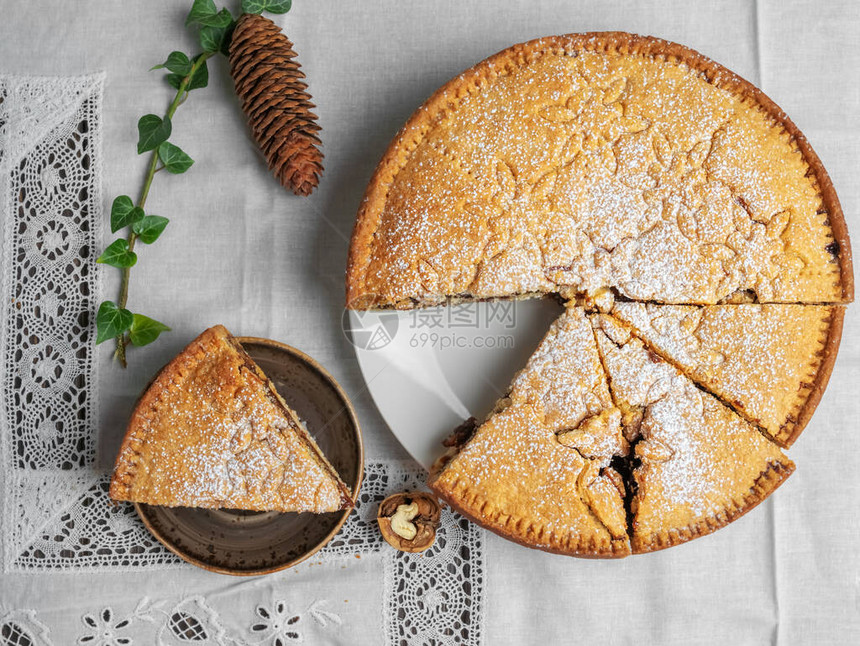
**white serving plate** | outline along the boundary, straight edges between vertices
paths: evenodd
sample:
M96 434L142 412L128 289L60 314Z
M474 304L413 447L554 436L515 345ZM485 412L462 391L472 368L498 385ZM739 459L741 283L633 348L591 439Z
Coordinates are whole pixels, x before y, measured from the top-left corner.
M393 433L415 460L427 468L445 451L441 443L459 424L472 415L481 420L491 410L496 400L506 392L514 375L521 369L562 309L554 299L522 301L477 302L411 311L348 312L344 318L344 329L355 347L360 368L375 403Z

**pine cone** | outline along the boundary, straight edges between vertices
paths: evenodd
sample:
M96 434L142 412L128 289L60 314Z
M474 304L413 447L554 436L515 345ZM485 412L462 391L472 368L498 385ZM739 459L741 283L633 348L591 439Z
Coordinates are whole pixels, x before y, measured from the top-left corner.
M270 19L256 14L243 14L238 20L231 39L229 60L236 91L256 142L267 158L269 167L283 186L302 196L308 196L317 185L323 169L322 160L323 156L317 146L321 143L317 134L320 130L305 82L290 41Z

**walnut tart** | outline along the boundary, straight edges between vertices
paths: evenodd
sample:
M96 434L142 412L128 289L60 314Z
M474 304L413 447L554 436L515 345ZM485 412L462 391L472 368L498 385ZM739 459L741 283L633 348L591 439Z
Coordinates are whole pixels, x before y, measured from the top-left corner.
M298 415L285 403L269 379L223 326L215 326L203 332L160 372L134 408L116 463L110 487L111 498L157 505L287 512L333 512L353 507L352 494L314 442Z
M346 274L347 307L354 309L410 309L473 300L551 297L566 302L566 310L487 418L467 424L452 437L448 453L434 465L429 484L450 505L495 532L529 546L577 556L616 557L662 549L713 532L761 503L795 470L785 452L809 423L834 367L846 306L855 296L851 249L842 210L828 174L803 134L772 100L750 83L701 54L669 41L617 32L551 36L510 47L460 74L429 97L392 141L368 185L353 231Z

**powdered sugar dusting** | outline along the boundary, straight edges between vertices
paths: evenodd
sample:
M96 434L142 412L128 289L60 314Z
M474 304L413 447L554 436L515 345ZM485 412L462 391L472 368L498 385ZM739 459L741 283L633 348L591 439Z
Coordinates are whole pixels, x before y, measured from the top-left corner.
M382 304L402 307L443 302L447 296L497 297L529 292L553 292L566 285L588 292L611 286L632 299L672 303L716 303L740 290L754 290L762 302L823 302L840 300L839 268L825 248L833 239L806 161L778 123L757 106L712 83L689 67L641 55L583 51L572 57L550 52L530 57L528 65L501 67L476 89L440 107L419 142L405 137L397 153L403 160L376 212L363 215L378 221L363 279L365 291L380 295Z
M267 384L225 338L209 330L189 346L156 381L151 388L159 394L157 401L137 412L131 423L135 435L120 455L120 464L132 464L130 500L160 505L288 511L334 511L342 508L343 494L337 480L314 454L298 426L298 418L291 416L275 402Z
M698 383L734 407L749 419L763 426L775 437L790 436L795 414L805 402L817 380L817 374L822 361L822 350L836 306L773 304L766 305L748 304L697 307L685 306L661 306L650 304L620 302L615 304L613 314L633 327L639 336Z
M620 346L600 329L598 339L616 401L624 409L639 412L639 441L636 446L636 455L642 463L633 473L639 488L634 503L633 548L647 549L649 543L672 532L679 533L705 524L710 527L722 524L720 520L743 508L749 493L772 464L791 465L779 449L756 430L710 395L704 393L673 367L648 352L639 339L631 338ZM600 328L618 326L609 317L600 316Z
M628 550L622 494L608 467L612 454L621 451L620 415L606 418L602 424L586 423L612 407L590 324L580 309L570 308L554 325L522 372L515 378L507 405L490 417L433 482L434 488L489 526L519 535L520 539L540 546L582 553L613 552ZM594 457L586 457L573 440L568 446L559 442L555 433L578 428L584 432L580 444L590 450Z
M602 371L587 320L579 308L569 307L563 316L554 323L526 366L513 381L510 398L513 403L529 403L543 420L546 427L552 430L575 427L586 417L613 406L605 376Z

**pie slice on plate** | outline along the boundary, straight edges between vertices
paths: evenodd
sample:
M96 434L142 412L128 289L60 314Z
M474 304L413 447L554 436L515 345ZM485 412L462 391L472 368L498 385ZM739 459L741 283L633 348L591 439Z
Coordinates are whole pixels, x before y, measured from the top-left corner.
M826 386L838 348L845 307L836 305L744 304L699 307L659 305L629 302L616 302L612 314L626 323L658 354L750 421L763 427L781 446L788 446L796 439L810 418Z
M223 326L216 326L203 332L163 369L139 401L133 413L117 461L110 488L111 498L157 505L321 513L348 509L354 505L349 490L315 444L297 415L285 403L267 377Z
M720 528L751 509L773 492L794 471L794 465L773 442L711 395L703 392L676 369L645 348L641 340L634 338L624 326L603 315L596 320L596 334L602 360L608 375L616 405L622 410L626 432L633 443L632 476L633 480L631 541L633 553L650 552L682 543Z
M438 462L431 473L430 487L456 509L502 536L533 547L580 556L617 557L629 555L623 481L611 465L612 456L625 452L628 446L621 432L619 411L613 407L590 323L579 308L571 307L553 325L522 372L514 379L509 394L498 403L493 413L469 437L461 437L452 451Z

